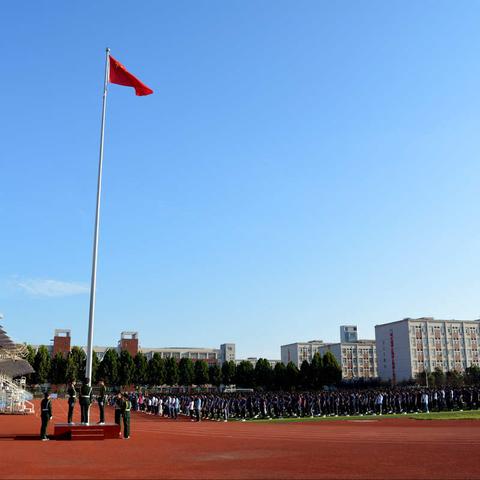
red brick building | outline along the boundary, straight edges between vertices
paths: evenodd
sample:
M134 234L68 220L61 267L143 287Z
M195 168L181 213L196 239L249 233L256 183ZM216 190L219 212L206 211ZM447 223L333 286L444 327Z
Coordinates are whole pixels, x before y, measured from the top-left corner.
M135 357L139 350L138 332L131 332L125 331L121 333L121 338L119 342L120 352L125 350L129 352L132 357Z
M54 356L60 352L65 358L70 351L71 347L71 337L70 335L71 331L62 329L56 329L54 334L52 355Z

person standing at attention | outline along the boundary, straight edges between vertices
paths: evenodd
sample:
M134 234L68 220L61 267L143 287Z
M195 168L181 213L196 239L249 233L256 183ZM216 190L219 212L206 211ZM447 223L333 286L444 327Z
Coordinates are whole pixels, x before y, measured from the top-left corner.
M67 420L69 424L73 424L73 416L74 408L76 401L76 390L74 385L74 381L69 381L67 390L68 398L68 420Z
M97 398L97 400L99 408L100 418L98 424L100 425L104 425L105 423L105 410L106 392L106 388L103 380L99 380L99 394Z
M201 396L196 396L194 402L195 411L196 417L196 421L199 422L201 421L202 405L202 401L200 397Z
M384 398L382 392L379 392L375 399L375 402L376 414L381 415L382 415L383 399Z
M122 407L122 396L120 392L117 392L116 399L115 397L114 412L114 416L115 422L117 425L121 425Z
M129 439L130 437L130 419L131 403L129 399L128 393L124 393L124 398L122 404L121 412L122 412L124 428L124 439Z
M421 395L421 399L422 409L424 413L429 413L429 397L427 392L425 391L423 391Z
M92 388L89 384L89 379L85 378L81 388L80 395L81 419L81 424L89 424L89 410L91 402L92 396Z
M41 402L41 428L40 437L42 441L48 441L49 439L46 434L49 421L53 416L52 411L52 407L49 393L45 391L44 396Z

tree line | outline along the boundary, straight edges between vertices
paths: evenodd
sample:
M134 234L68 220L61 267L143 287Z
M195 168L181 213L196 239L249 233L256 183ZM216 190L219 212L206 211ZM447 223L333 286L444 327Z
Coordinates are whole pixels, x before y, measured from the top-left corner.
M272 390L319 389L327 385L338 385L341 381L341 369L332 353L327 351L325 355L315 354L311 362L304 361L299 370L292 361L287 364L277 363L273 369L267 359L259 359L254 367L250 361L242 361L237 365L232 360L221 365L209 365L203 360L194 361L184 357L178 362L172 358L163 359L158 352L149 360L141 351L133 358L128 351L122 351L119 355L115 349L109 349L105 354L101 362L95 353L92 360L93 382L102 379L110 386L130 385L169 386L213 385L213 386L234 384L238 387ZM83 380L85 376L86 355L83 349L74 346L66 357L59 353L52 358L45 346L40 346L37 351L28 345L28 355L27 359L36 372L28 377L30 384L39 384L48 383L61 385L70 380ZM469 367L463 374L455 371L445 372L438 369L426 374L422 373L409 383L439 387L447 384L452 386L473 385L480 384L480 367ZM385 382L370 381L347 382L344 387L379 386Z
M417 374L415 380L416 384L432 387L442 387L446 385L449 385L453 387L460 387L464 385L476 385L480 384L480 367L476 366L471 366L466 368L464 374L454 370L445 372L441 369L437 367L432 372L422 372Z
M234 384L238 387L271 390L317 389L327 385L337 385L341 380L341 369L332 353L327 351L323 356L317 353L310 362L304 361L299 370L292 361L287 364L277 363L273 369L268 359L259 359L254 367L250 361L241 361L238 365L233 361L224 362L221 366L216 364L210 365L203 360L193 361L185 357L178 361L173 358L162 358L156 351L150 360L140 351L133 358L128 351L122 351L119 355L115 349L108 349L100 362L95 352L92 361L93 382L102 379L108 386L142 385L157 386L164 385L173 386L210 385L217 386ZM37 351L29 346L28 360L36 372L29 377L29 382L33 384L51 383L61 385L71 380L80 381L85 377L86 354L83 349L74 346L66 357L59 352L52 358L45 346L40 346Z

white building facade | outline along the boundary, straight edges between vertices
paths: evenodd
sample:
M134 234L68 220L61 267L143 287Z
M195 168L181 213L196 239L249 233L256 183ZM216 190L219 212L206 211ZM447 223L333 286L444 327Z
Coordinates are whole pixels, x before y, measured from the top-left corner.
M375 331L378 360L378 374L384 380L389 380L394 383L414 378L419 374L426 371L431 372L438 368L445 372L450 371L464 372L469 366L480 366L480 349L478 340L480 336L480 320L438 320L431 317L424 317L415 319L408 318L398 321L375 326Z
M325 344L320 348L320 352L323 356L329 350L335 357L342 369L342 379L357 379L361 378L368 379L378 377L377 368L377 364L376 345L375 340L358 340L355 342L345 342Z
M236 357L236 351L235 344L233 343L227 343L220 345L219 361L222 365L225 361L235 361Z
M323 356L329 350L335 357L342 370L342 379L375 378L378 376L377 369L376 346L375 340L357 340L357 328L354 324L340 327L340 333L341 339L349 339L352 341L343 341L336 343L326 343L320 340L314 340L307 342L298 342L281 346L281 362L285 364L291 361L299 368L304 360L311 362L315 354L318 353Z
M340 342L345 342L349 343L352 342L356 342L358 341L358 337L357 326L355 325L343 325L341 326L340 327Z
M281 362L287 365L291 361L299 368L304 360L311 362L315 353L319 352L320 347L324 345L324 342L321 340L313 340L308 342L298 342L281 346Z
M162 359L173 358L179 362L182 358L187 358L194 361L199 360L203 360L210 364L220 364L220 349L206 348L179 347L159 348L146 348L141 348L138 350L145 354L147 361L151 359L155 353L158 353Z

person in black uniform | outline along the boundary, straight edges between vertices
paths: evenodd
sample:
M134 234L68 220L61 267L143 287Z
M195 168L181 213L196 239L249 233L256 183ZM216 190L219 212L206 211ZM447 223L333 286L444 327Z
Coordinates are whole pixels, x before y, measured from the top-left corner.
M117 392L117 394L115 400L114 410L115 418L115 423L119 425L121 425L122 407L122 396L120 392Z
M105 424L105 410L106 392L106 388L104 383L102 379L99 382L99 394L97 398L98 406L99 406L100 418L98 424L103 425Z
M68 383L67 393L68 395L68 422L69 424L73 424L73 416L74 408L76 401L76 391L73 380Z
M81 420L82 424L89 424L89 410L92 398L92 389L89 385L89 380L90 379L86 378L82 385L80 393Z
M45 392L44 397L41 402L41 428L40 437L42 441L48 441L49 439L46 434L49 420L51 420L53 416L51 402L50 397L48 392Z

